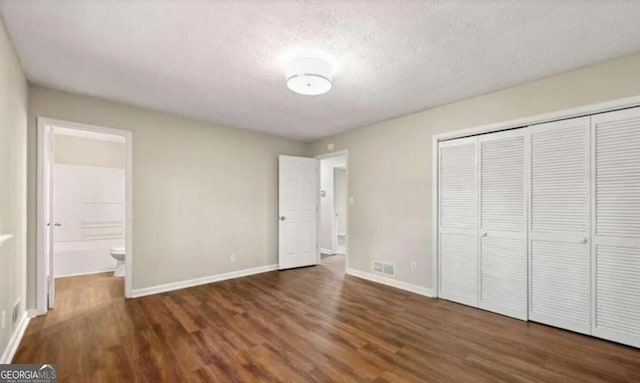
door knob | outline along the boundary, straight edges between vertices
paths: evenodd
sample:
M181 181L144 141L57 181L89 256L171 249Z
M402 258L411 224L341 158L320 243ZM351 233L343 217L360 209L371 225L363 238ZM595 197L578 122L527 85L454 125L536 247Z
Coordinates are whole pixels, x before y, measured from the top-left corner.
M59 227L63 226L59 223L55 223L54 226Z
M482 235L482 237L487 237L488 235L488 233L487 232L483 232Z
M286 217L284 216L280 216L280 221L285 221L286 219Z

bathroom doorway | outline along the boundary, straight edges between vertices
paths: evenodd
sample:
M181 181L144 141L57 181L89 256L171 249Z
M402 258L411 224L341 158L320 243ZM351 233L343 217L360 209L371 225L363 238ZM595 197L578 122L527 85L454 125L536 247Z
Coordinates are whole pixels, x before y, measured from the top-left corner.
M346 165L344 166L337 166L333 167L333 189L334 201L333 205L334 229L333 235L335 244L335 252L342 255L346 254L347 238L347 204Z
M343 272L347 268L348 238L348 207L349 203L348 188L348 158L346 152L337 152L318 157L320 164L320 173L319 234L319 244L322 264L329 265Z
M40 316L56 306L58 298L62 299L61 304L91 304L95 297L131 296L131 279L131 163L132 145L130 132L43 118L38 118L38 217L37 312ZM56 286L60 287L60 291L56 293Z

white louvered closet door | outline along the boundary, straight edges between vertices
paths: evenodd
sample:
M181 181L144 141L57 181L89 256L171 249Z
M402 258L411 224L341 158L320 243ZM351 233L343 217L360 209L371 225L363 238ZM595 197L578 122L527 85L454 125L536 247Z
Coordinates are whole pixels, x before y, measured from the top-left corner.
M479 136L480 164L480 284L479 307L491 311L525 320L527 319L527 212L526 195L527 195L525 142L528 138L525 129L509 131Z
M640 348L640 108L625 110L592 116L592 166L594 175L592 179L594 193L592 214L593 224L593 289L594 305L592 321L592 331L594 335L635 346Z
M478 306L478 244L477 240L478 224L478 194L477 185L478 181L477 150L477 137L471 137L442 142L439 145L439 210L438 214L439 230L439 297L472 306Z
M531 127L530 204L529 310L529 319L582 333L590 333L590 288L591 284L590 263L590 169L589 155L590 121L589 117L547 123Z

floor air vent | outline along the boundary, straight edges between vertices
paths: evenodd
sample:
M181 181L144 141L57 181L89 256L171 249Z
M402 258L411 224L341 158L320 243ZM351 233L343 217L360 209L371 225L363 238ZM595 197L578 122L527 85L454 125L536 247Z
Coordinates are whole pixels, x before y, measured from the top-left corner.
M374 261L373 264L373 268L374 272L390 276L395 276L395 264L386 262Z

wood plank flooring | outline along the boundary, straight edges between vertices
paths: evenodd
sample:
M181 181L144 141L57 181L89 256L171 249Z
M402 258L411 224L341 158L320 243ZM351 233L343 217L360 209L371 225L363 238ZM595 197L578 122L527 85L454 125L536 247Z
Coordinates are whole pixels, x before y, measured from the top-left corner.
M538 324L524 322L445 301L427 298L344 275L343 256L329 256L320 266L264 274L130 300L122 299L122 280L106 274L61 279L57 283L57 308L45 316L32 319L13 363L58 363L59 382L423 382L538 382L640 382L640 350Z

